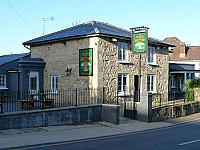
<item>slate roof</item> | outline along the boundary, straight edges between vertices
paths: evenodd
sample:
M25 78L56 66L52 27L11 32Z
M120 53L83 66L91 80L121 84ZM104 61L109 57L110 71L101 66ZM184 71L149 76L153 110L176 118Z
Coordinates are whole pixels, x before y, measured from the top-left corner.
M30 55L30 53L20 53L22 54L18 54L4 55L0 56L0 65L2 65L10 62L24 57Z
M68 38L72 38L91 35L96 34L100 36L111 36L122 37L126 38L131 39L131 32L127 30L117 27L107 23L95 21L91 21L89 22L88 22L81 24L56 32L39 37L25 42L24 41L23 45L32 45L42 43L50 42L59 40L63 40ZM154 38L148 37L149 43L152 43L160 45L169 46L174 46L174 45Z
M193 64L183 64L173 63L169 63L169 67L170 71L190 71L195 70L195 65Z

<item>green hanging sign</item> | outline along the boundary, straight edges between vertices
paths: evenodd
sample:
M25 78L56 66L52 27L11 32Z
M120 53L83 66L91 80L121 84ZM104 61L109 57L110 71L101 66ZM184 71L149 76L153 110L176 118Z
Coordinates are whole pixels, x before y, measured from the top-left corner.
M134 40L133 38L134 44L134 53L146 53L147 51L147 46L146 33L145 32L143 33L134 33Z
M87 48L89 49L80 49L79 52L79 75L82 76L92 76L93 74L93 49L91 48Z

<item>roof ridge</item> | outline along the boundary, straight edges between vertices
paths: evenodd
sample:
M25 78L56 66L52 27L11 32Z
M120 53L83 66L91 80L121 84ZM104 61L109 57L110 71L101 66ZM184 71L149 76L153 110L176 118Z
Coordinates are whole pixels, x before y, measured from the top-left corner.
M148 36L148 38L151 38L157 40L161 42L164 42L164 40L158 39L157 38ZM165 42L166 43L170 44L171 43Z
M1 55L0 57L10 56L14 55L18 55L27 54L27 55L31 53L29 52L27 53L23 53L15 54L11 54Z
M95 33L101 33L96 25L96 21L93 20L91 21L90 22L94 28Z
M23 56L8 61L8 60L6 62L0 63L0 66L16 60L27 56L30 55L30 52L29 53L12 54L12 55L20 55L21 54L21 55L24 54ZM5 56L11 56L11 55L3 55L5 57ZM0 56L0 57L2 57ZM26 55L25 54L26 54Z
M131 31L125 29L111 24L103 22L97 21L94 22L100 23L111 26L124 31L131 33Z
M58 33L69 30L76 27L87 24L92 23L89 21L84 23L83 23L75 25L76 26L69 27L65 29L64 29L54 32L41 36L40 36L36 38L31 39L27 41L26 42L33 40L35 40L41 38L47 37L52 35ZM21 43L24 44L25 42Z

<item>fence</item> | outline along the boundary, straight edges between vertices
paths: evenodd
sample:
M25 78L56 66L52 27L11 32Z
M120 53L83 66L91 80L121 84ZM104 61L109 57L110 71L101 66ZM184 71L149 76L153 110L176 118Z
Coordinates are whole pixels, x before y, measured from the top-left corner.
M133 116L130 111L134 111L136 107L135 103L136 99L137 98L133 98L138 96L138 93L134 92L134 94L132 94L126 95L126 91L124 96L120 96L118 95L118 91L114 89L110 90L106 88L98 89L88 89L90 88L81 89L75 88L77 89L69 89L53 91L52 90L34 91L1 91L0 94L0 103L1 113L8 112L12 112L19 111L40 109L53 108L72 106L84 105L95 104L111 104L120 105L121 110L124 111L124 116Z
M185 92L170 92L167 94L161 94L155 93L157 94L152 94L152 106L153 108L157 107L161 107L165 106L174 105L181 103L185 103Z

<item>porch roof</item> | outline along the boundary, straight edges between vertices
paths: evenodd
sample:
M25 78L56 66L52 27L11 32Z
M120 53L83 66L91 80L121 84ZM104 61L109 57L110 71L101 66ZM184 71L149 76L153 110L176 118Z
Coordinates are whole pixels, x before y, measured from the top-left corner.
M172 71L200 71L200 70L195 70L195 65L193 64L183 64L173 63L169 63L169 70Z

